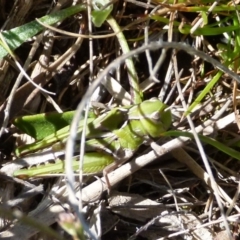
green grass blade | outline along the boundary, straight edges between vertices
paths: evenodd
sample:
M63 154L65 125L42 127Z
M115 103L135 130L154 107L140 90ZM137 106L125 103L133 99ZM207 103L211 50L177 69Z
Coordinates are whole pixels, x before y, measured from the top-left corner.
M240 160L240 152L237 151L223 144L216 140L209 137L208 137L198 134L199 138L201 141L210 145L211 145L219 150L224 153L225 153L231 157L236 158L234 159ZM193 138L193 134L189 132L179 131L169 131L162 134L162 135L166 136L185 137Z
M225 46L225 52L223 49L222 52L221 57L225 65L234 69L236 72L239 66L239 57L240 41L239 32L240 28L238 20L236 16L233 16L233 26L230 26L234 28L235 28L235 32L236 36L234 42L235 42L234 46L234 50L230 44L227 45L219 44L220 49L221 45ZM195 106L199 104L202 100L209 92L211 90L221 77L223 73L222 72L218 72L214 77L207 85L201 93L191 105L187 110L185 114L183 115L187 116L192 111ZM226 29L223 27L219 27L219 29ZM199 28L203 30L205 28Z
M218 72L213 78L206 86L203 90L198 96L193 103L192 103L184 114L184 116L186 116L191 113L194 108L200 103L201 103L202 99L206 96L219 80L221 77L223 73L222 72Z
M207 36L211 36L218 35L222 34L226 32L231 32L237 30L239 30L239 26L231 26L223 27L215 26L214 28L215 23L214 25L205 25L204 27L196 29L196 30L194 33L195 36L200 35ZM174 22L170 22L174 25L172 26L178 27L178 31L182 33L183 34L189 34L192 27L192 26L188 24L184 24L181 28L180 25L181 23L177 21L172 21ZM167 18L162 17L157 15L152 15L151 18L151 19L167 24L171 23L169 22L171 21ZM229 19L227 18L226 18L225 21Z
M34 36L44 29L45 28L36 21L32 21L32 22L26 24L12 29L7 31L3 31L2 34L9 48L13 51L30 38ZM81 11L85 10L87 8L83 5L77 5L65 9L58 12L47 15L39 19L41 22L46 24L51 25L60 21L61 21L70 16ZM0 59L7 55L8 53L7 49L4 47L4 43L0 41Z

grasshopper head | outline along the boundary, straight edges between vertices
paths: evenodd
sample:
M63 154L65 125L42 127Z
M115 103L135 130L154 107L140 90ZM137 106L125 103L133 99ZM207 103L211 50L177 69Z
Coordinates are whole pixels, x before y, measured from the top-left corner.
M146 133L150 136L154 138L159 137L161 133L166 131L171 125L172 120L171 111L169 110L166 111L167 105L166 105L156 98L152 98L154 99L147 100L143 102L138 106L139 108L139 112L142 117L140 117L140 119L142 127Z

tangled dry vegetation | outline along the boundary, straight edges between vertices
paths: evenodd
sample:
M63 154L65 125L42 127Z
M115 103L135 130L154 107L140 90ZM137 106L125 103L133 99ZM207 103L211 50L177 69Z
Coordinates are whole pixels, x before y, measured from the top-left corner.
M6 164L12 166L16 157L13 150L19 145L28 143L26 136L11 124L16 117L41 113L75 110L90 85L90 81L96 81L104 69L123 54L118 33L109 20L105 21L101 27L90 27L89 14L85 10L54 25L56 29L79 34L74 37L47 28L38 35L25 42L14 51L15 59L9 55L0 61L0 119L2 130L0 145L1 155L0 193L1 239L85 239L81 234L81 228L87 234L89 229L100 239L231 239L239 239L239 160L233 157L229 151L222 152L225 146L239 152L238 86L234 72L238 73L240 47L239 34L238 2L184 1L163 1L159 0L147 1L122 0L113 2L112 17L123 30L123 34L130 49L144 99L158 97L172 108L172 121L171 130L191 130L221 142L218 149L202 138L199 142L185 137L177 138L182 134L170 137L165 136L158 139L149 146L143 145L135 153L130 162L109 173L110 191L106 191L106 185L94 176L87 176L82 187L83 212L88 225L81 225L66 188L66 181L61 177L22 179L13 178L5 169ZM19 0L17 1L0 1L0 24L4 30L9 30L51 13L71 6L73 2L69 0L54 1L46 0ZM133 104L132 91L126 64L124 63L110 71L91 100L109 107ZM146 43L153 43L161 40L168 42L179 42L188 44L193 47L181 50L184 45L167 45L156 47L154 51L135 53ZM15 85L21 74L16 64L16 60L21 64L34 82L56 95L50 95L41 91L23 77L19 86ZM190 110L191 114L186 117L186 111L197 98L198 104ZM226 66L230 72L220 72L221 67L215 60ZM79 185L76 180L75 187L79 201ZM198 50L206 54L205 59L193 50Z

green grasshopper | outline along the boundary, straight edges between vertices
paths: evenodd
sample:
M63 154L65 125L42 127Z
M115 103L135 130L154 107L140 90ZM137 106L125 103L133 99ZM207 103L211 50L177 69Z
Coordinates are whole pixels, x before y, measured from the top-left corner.
M166 110L167 106L159 100L155 98L153 99L147 100L137 105L133 105L128 107L117 107L103 114L95 119L89 119L86 130L86 152L84 156L83 168L83 172L87 174L101 171L116 160L125 161L130 158L139 147L141 145L148 142L153 138L158 137L170 127L171 123L171 114L170 110ZM21 156L26 155L31 156L33 152L42 156L50 152L55 156L55 163L47 163L44 165L32 167L28 169L19 169L12 174L16 177L20 177L24 178L41 176L62 173L64 172L64 161L60 159L63 158L65 145L69 132L70 127L67 126L46 137L41 140L31 144L20 147L16 150L16 155ZM73 169L78 170L79 164L78 160L80 139L82 132L82 125L78 129L78 141L74 150L76 154L73 160Z

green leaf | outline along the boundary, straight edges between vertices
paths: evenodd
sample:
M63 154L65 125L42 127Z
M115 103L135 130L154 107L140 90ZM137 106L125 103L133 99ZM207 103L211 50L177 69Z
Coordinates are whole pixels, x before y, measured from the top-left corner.
M109 1L101 0L95 0L91 3L93 3L93 9L91 16L92 14L92 20L93 24L97 27L101 27L102 25L105 21L111 12L113 8L113 6L112 4L105 8L104 7L105 5L109 3Z
M201 15L203 20L203 24L206 25L208 24L208 16L206 12L202 11L201 10Z
M44 29L44 27L36 21L32 21L32 22L26 24L12 29L7 31L3 31L2 34L3 37L8 46L11 50L14 50L30 38L34 36ZM39 20L45 24L50 25L51 25L63 20L68 17L72 15L81 11L85 10L87 8L83 5L76 5L57 12L49 15L47 15L39 19ZM7 49L4 47L4 43L0 41L0 59L7 55L8 53Z

